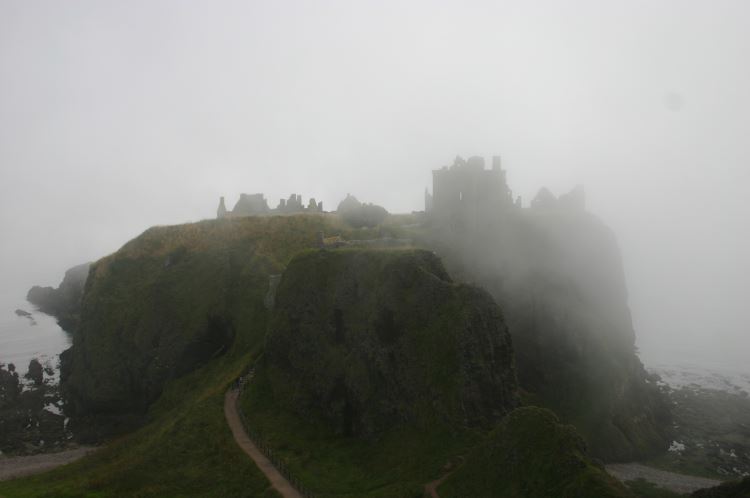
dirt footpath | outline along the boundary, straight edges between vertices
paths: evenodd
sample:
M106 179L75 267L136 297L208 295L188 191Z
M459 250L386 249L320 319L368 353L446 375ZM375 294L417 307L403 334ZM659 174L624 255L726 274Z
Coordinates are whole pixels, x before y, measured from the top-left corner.
M36 474L77 460L96 449L93 447L80 447L75 449L63 451L55 453L47 453L28 456L6 457L0 457L0 481Z
M227 391L225 398L225 403L224 407L226 420L233 434L235 440L240 447L255 463L258 468L266 477L278 493L284 498L304 498L292 485L274 466L249 438L242 424L237 407L239 391L234 389Z

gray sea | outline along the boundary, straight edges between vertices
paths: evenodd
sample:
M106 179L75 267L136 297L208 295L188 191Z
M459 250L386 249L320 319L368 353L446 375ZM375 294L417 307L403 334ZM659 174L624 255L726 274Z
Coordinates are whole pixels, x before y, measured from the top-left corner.
M745 351L734 354L724 351L674 351L667 347L653 348L641 350L640 357L648 371L659 375L662 382L675 389L679 389L684 387L720 390L730 393L750 395L750 362L745 357Z
M38 311L29 303L25 299L26 289L14 290L10 291L3 289L0 293L0 363L7 364L13 363L21 374L27 372L29 361L33 358L37 358L44 365L49 365L56 368L59 362L59 354L71 345L71 337L58 326L55 319ZM30 317L18 316L15 312L17 308L31 313Z

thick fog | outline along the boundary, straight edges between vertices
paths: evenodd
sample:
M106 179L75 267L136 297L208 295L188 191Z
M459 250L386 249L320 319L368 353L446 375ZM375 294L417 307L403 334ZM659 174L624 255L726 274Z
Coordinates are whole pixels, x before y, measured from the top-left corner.
M747 204L750 179L750 69L750 3L739 1L413 2L354 2L0 1L0 292L24 294L30 284L56 284L67 267L108 254L149 226L212 218L222 194L231 208L240 192L264 192L271 206L293 193L316 197L330 210L349 192L399 213L423 209L423 188L431 186L431 170L450 163L455 155L502 155L510 186L527 203L542 185L559 194L583 183L590 208L617 232L622 249L638 343L643 353L682 355L709 361L739 362L750 347L746 307L750 269L750 209Z

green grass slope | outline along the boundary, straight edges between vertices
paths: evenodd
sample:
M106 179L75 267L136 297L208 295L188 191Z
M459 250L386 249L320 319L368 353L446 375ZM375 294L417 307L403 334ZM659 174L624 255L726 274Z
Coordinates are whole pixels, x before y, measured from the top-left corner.
M320 417L302 416L283 408L285 401L277 398L269 383L264 370L260 370L253 382L244 393L241 404L251 426L300 481L319 498L422 498L425 484L439 477L442 467L466 452L482 438L481 432L464 429L456 429L437 422L427 425L403 424L380 433L377 438L343 436Z
M268 481L234 442L223 413L224 394L229 384L252 359L252 355L242 352L248 344L239 344L228 356L178 380L169 383L160 399L149 412L150 422L138 431L114 441L105 447L77 462L38 476L0 483L0 497L47 497L51 498L82 497L271 497L278 495L268 488Z
M461 497L488 498L616 498L633 496L624 487L601 468L593 464L586 454L584 442L572 426L561 425L555 415L550 411L534 407L524 407L514 411L490 434L487 441L481 444L470 453L463 464L438 487L441 498L457 498Z

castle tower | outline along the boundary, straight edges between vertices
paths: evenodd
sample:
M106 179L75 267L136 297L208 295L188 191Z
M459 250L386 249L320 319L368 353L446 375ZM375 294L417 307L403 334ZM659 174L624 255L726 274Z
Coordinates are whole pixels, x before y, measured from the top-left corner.
M223 196L220 199L219 205L217 211L217 217L218 219L225 218L227 215L227 211L225 205L225 200Z
M430 213L433 209L433 196L432 196L427 188L425 188L424 196L425 204L425 211L426 213Z
M485 169L484 157L474 156L466 160L458 156L452 165L433 171L433 186L431 198L425 191L425 209L435 219L450 223L458 227L488 216L494 216L513 205L512 194L507 185L505 173L501 166L500 156L492 156L491 169Z

